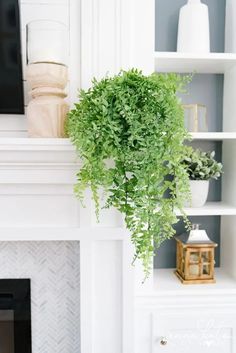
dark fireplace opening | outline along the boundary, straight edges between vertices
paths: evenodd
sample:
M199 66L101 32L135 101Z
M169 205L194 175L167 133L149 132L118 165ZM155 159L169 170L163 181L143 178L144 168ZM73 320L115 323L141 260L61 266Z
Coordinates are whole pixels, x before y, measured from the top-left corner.
M0 279L0 353L31 353L31 306L30 283L30 279Z

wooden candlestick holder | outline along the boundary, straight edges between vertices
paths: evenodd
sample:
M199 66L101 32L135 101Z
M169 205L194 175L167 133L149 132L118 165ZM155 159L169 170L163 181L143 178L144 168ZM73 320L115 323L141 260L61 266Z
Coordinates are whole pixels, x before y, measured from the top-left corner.
M66 66L50 63L37 63L28 65L27 70L27 79L31 87L31 91L29 93L32 99L29 104L27 109L28 131L29 137L34 137L57 138L65 137L64 127L65 119L69 109L68 105L64 99L67 96L64 90L68 80L68 70Z

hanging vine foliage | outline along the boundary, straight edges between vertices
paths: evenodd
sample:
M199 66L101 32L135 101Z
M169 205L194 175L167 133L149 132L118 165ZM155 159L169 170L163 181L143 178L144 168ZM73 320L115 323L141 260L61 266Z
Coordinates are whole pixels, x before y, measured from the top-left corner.
M107 193L106 207L114 206L124 214L127 227L130 231L132 241L135 246L135 259L140 258L148 275L150 267L150 260L153 255L154 247L158 248L164 240L171 238L174 233L173 225L178 222L174 209L183 213L182 206L189 194L189 184L188 175L182 162L186 147L182 144L188 135L184 127L183 110L179 99L176 95L185 85L188 78L173 74L153 74L147 77L137 70L133 69L127 72L122 71L119 75L99 81L94 80L92 86L89 90L80 92L80 100L69 114L67 121L67 131L82 161L82 166L77 175L77 183L75 187L75 193L82 200L85 188L91 187L98 214L99 210L99 198L98 189L103 188ZM109 165L108 160L114 161Z

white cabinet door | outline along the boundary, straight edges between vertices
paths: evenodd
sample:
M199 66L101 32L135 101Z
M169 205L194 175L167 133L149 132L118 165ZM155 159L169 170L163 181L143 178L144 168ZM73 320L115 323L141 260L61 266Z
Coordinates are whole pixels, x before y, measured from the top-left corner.
M153 346L152 331L152 313L148 310L143 309L145 310L140 309L142 310L136 310L135 315L135 353L151 353L153 352L152 348Z
M187 312L181 313L181 309L178 313L163 314L157 313L153 314L152 323L152 353L232 353L236 353L235 337L236 325L236 316L232 313L215 314L201 309L198 312L196 311L191 314Z

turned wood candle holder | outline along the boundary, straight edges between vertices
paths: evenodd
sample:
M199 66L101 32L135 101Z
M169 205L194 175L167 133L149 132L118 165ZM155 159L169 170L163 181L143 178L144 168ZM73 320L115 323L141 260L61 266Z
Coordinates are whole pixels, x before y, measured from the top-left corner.
M64 99L67 96L64 90L68 80L68 70L66 66L50 63L37 63L28 65L27 70L27 79L31 87L31 91L29 93L32 99L29 104L27 109L28 131L29 137L35 137L56 138L65 137L64 127L65 119L69 109L68 105Z

